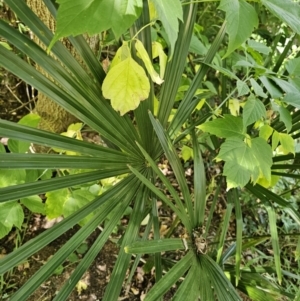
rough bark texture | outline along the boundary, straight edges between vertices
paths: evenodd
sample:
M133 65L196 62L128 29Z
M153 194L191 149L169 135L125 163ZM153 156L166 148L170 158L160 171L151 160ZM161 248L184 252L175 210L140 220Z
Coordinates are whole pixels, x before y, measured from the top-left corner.
M38 99L37 104L35 109L37 114L41 116L41 120L39 126L41 129L53 132L60 133L66 130L69 125L77 120L76 118L53 101L41 93L38 93ZM27 4L40 19L48 26L50 30L55 31L55 21L42 0L26 0ZM97 36L93 37L86 37L86 39L93 51L96 52L99 44L99 41ZM67 39L63 40L64 45L68 48L74 57L81 63L81 58L72 47L72 46ZM34 37L34 41L39 45L45 49L45 47L38 39ZM35 66L38 70L46 75L44 71L38 66Z

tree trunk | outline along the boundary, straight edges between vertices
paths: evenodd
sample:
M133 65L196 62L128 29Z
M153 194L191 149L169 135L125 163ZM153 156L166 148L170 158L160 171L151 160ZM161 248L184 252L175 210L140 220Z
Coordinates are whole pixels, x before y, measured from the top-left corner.
M42 118L39 124L39 128L45 130L53 132L60 133L66 130L69 125L77 120L76 118L53 101L41 93L38 93L38 100L35 109L36 113ZM27 4L33 11L45 24L50 30L55 31L55 21L43 1L44 0L26 0ZM92 37L85 37L88 43L94 52L98 51L99 43L99 36L94 36ZM76 59L80 62L82 62L81 58L76 52L68 40L64 39L62 42L69 50ZM45 46L34 36L34 41L43 48L45 49ZM43 70L38 66L35 67L47 76ZM82 63L83 67L85 65Z

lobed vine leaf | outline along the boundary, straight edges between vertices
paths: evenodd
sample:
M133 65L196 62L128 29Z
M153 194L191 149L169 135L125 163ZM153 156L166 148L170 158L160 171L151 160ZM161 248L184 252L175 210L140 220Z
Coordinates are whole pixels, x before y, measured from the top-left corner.
M6 202L8 203L4 203L0 204L0 224L7 228L11 229L14 225L15 226L20 230L24 219L24 214L23 209L19 203L17 202Z
M111 28L116 37L120 37L134 22L139 16L142 10L142 0L56 0L59 4L57 19L57 28L54 37L51 42L49 48L50 49L58 39L72 35L74 36L85 33L92 35Z
M260 129L259 133L259 137L263 138L264 140L268 141L268 140L273 133L273 128L266 124L267 125L263 125Z
M74 190L69 196L63 206L63 213L64 217L66 217L77 211L82 207L87 204L95 198L93 194L86 190ZM82 226L89 220L92 215L89 215L84 218L79 224Z
M32 212L38 213L45 214L45 205L42 200L38 195L34 195L24 198L20 199L20 202Z
M227 56L236 49L243 43L244 43L251 34L254 28L258 26L258 17L256 12L254 8L244 0L241 1L237 0L222 0L218 8L226 12L227 30L229 37L229 43L227 53L226 52L225 57Z
M199 126L200 129L205 132L208 132L222 138L238 137L237 138L241 139L245 138L245 133L243 125L243 121L242 118L226 114L225 113L224 118L218 118L214 120L205 123Z
M227 188L229 189L237 187L244 187L250 180L255 183L260 177L264 177L269 181L271 181L272 152L271 148L264 139L259 137L251 140L248 144L236 137L233 137L226 140L222 145L219 153L216 159L225 161L224 170L224 174L227 179Z
M108 73L103 83L102 89L104 98L111 99L111 105L116 111L120 111L120 114L123 115L129 111L137 108L140 102L148 97L150 90L150 84L147 76L143 68L130 57L129 57L124 60L111 69Z
M61 190L50 191L52 192L47 192L46 195L47 199L45 205L45 210L46 214L49 219L57 218L63 214L63 208L64 204L67 200L69 197L69 193L68 189L59 189Z
M24 183L26 179L26 173L25 169L0 169L0 187L6 187L11 185L15 185Z

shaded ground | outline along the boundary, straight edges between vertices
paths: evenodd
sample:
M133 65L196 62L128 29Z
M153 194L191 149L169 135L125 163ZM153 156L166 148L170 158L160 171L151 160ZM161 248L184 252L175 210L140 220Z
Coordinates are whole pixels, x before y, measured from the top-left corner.
M81 280L82 289L78 286L66 300L72 301L79 300L101 300L110 277L119 249L116 243L108 241L103 248ZM6 282L4 289L0 294L3 300L10 296L24 284L41 267L74 235L79 228L78 225L35 254L25 262L21 264L10 273L6 274L4 278ZM65 262L62 267L32 294L27 300L32 301L48 301L53 300L57 292L69 278L73 271L79 261L72 264L71 260ZM146 274L143 271L142 267L138 267L130 286L124 287L123 291L119 300L142 300L146 291L150 289L153 284L154 280L153 272ZM32 215L30 219L25 224L27 229L23 239L22 244L35 237L47 228L53 225L40 215ZM13 251L14 247L19 243L21 233L17 230L13 230L9 235L0 240L0 257ZM96 229L84 244L89 248L100 233L100 229ZM166 295L164 300L171 300L172 296L172 290ZM79 260L85 255L75 252Z

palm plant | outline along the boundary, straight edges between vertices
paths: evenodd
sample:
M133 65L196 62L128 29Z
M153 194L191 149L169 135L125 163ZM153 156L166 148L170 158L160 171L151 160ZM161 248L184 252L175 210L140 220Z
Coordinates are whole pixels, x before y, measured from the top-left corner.
M226 31L226 22L222 25L185 94L171 122L168 122L185 69L186 60L197 14L197 3L192 2L184 4L182 19L172 57L167 63L164 83L159 93L159 108L155 117L154 110L155 88L151 82L149 97L141 103L131 117L127 114L120 116L103 96L101 89L106 75L94 54L90 50L82 36L70 37L70 41L81 56L87 67L88 72L78 63L61 43L56 43L51 50L56 59L50 56L32 41L0 19L0 35L46 71L54 81L44 76L31 65L4 47L0 47L0 65L20 78L53 100L101 135L108 142L106 146L96 145L6 121L0 119L0 135L41 145L76 152L81 156L50 154L0 154L1 169L90 169L91 171L0 188L0 203L8 202L29 196L71 187L115 176L126 175L120 182L54 226L0 260L0 274L4 273L38 251L92 213L92 218L22 287L9 300L24 300L38 288L94 230L100 224L106 219L108 213L113 212L112 218L106 223L104 229L58 294L54 300L65 300L100 251L129 205L133 207L128 226L123 236L120 250L108 285L103 300L117 300L129 267L132 254L154 253L156 284L147 295L146 300L160 300L165 292L182 277L185 277L175 295L173 300L198 300L215 300L215 295L220 300L240 300L235 285L256 300L264 300L266 292L251 284L248 271L241 269L242 235L242 214L237 187L227 193L227 207L217 249L209 245L207 239L213 208L209 218L205 219L206 207L206 178L196 126L201 125L215 113L207 105L196 119L189 118L202 98L208 98L213 93L205 91L195 96L221 45ZM258 184L248 183L246 188L263 202L268 212L277 273L281 281L280 258L275 212L272 203L278 204L300 223L300 216L285 200ZM172 209L186 229L187 238L160 238L157 204L159 199ZM22 1L5 0L8 5L45 45L49 45L54 35ZM190 193L182 166L174 145L189 133L192 137L194 164L194 194ZM131 37L137 34L151 58L151 34L148 1L143 1L143 12L130 31ZM156 164L163 155L167 157L176 177L183 197L183 201ZM181 249L186 253L163 277L161 252ZM223 253L226 234L233 209L235 210L237 225L235 246ZM170 192L172 200L165 196L154 184L158 178ZM148 213L150 217L143 239L139 239L141 222ZM277 118L273 121L278 132L286 132L286 125ZM297 136L299 114L295 112L292 116L293 131ZM55 17L57 11L50 0L43 0ZM226 259L235 254L236 267L226 265ZM279 288L268 284L275 297L283 292ZM274 162L286 162L291 156L276 156ZM281 175L277 170L291 167L285 163L273 167L277 174ZM256 280L266 284L266 280L255 271ZM154 240L147 241L148 234L153 226ZM224 68L212 66L230 76L231 72ZM184 133L177 133L188 120ZM271 95L275 88L270 83L268 91ZM245 245L257 244L256 240ZM291 173L291 177L299 176Z

